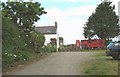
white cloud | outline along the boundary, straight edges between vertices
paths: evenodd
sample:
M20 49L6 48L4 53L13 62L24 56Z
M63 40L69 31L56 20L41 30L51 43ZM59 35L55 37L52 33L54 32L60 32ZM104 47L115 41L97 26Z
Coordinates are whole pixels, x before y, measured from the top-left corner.
M85 23L86 22L88 17L93 13L91 12L94 12L96 7L98 6L96 5L101 3L101 0L58 0L60 1L56 0L40 0L40 2L56 3L58 3L63 2L61 3L69 2L73 3L77 2L81 3L79 2L95 2L95 5L90 5L75 7L70 8L63 10L60 9L56 7L51 7L48 9L46 9L47 13L46 15L42 15L41 18L41 20L35 24L38 25L54 25L54 22L57 21L58 23L58 27L60 36L62 36L64 38L65 42L65 44L75 43L75 40L80 39L78 40L84 39L82 32L83 34L83 27ZM110 0L114 3L111 4L115 5L116 9L115 7L115 10L118 15L118 3L120 0ZM32 0L34 1L38 1L39 3L39 0ZM30 1L28 0L23 0L26 1ZM6 1L8 0L4 0Z
M118 16L118 3L120 0L111 0L113 5L115 5L115 10ZM119 8L120 8L120 7L119 6Z
M63 20L67 18L65 18L66 16L63 11L55 7L53 7L47 10L47 15L51 20L58 21L63 21Z
M56 7L52 7L48 9L46 9L47 13L48 14L44 15L47 19L48 21L48 19L52 21L52 22L54 26L54 21L57 21L58 23L58 25L59 35L63 37L64 39L64 43L67 44L72 44L76 42L74 41L78 39L80 40L84 39L83 32L83 27L85 23L86 22L88 17L93 13L91 12L94 12L96 7L98 6L96 5L89 5L85 6L82 6L69 8L64 10L62 10ZM118 10L118 1L120 0L115 1L115 0L113 2L114 5L115 3L116 7L115 11L117 12ZM77 1L75 0L70 0L73 1ZM69 0L65 0L63 1L67 1ZM91 0L86 0L89 1ZM49 23L48 24L49 26Z
M65 2L94 2L98 0L60 0L58 1Z
M94 6L87 5L89 6L83 6L70 8L65 10L61 10L61 9L54 7L49 8L51 9L47 9L47 14L45 16L52 21L57 21L58 23L58 25L59 35L63 37L64 39L65 44L71 44L75 43L75 42L78 38L79 40L84 39L82 32L83 34L83 27L86 21L88 21L85 19L90 15L91 15L91 13L95 10L95 6L93 5ZM85 18L81 18L83 17L87 17ZM90 10L85 10L88 9Z
M75 7L69 9L64 12L67 14L69 15L67 16L88 16L93 12L94 12L96 6L94 5L89 5L85 6Z
M97 0L41 0L41 2L51 2L49 3L54 2L56 3L57 2L63 2L61 3L70 2L97 2ZM40 0L36 0L34 1L38 1Z

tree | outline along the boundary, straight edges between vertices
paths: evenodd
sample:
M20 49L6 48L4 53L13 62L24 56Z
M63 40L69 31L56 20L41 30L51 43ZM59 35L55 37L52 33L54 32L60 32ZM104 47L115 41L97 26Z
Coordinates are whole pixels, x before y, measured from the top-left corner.
M115 12L114 10L115 8L114 4L112 7L111 4L113 2L101 2L103 3L99 4L95 11L95 13L91 13L93 14L88 18L88 22L86 22L86 24L84 28L84 33L83 33L86 39L87 38L91 38L96 35L100 38L103 39L108 39L112 38L118 34L119 27L118 29L119 25L118 27L118 17Z
M15 23L17 23L20 30L24 31L25 32L29 32L33 30L34 26L34 22L36 22L40 19L39 16L43 15L41 14L46 14L46 12L45 12L43 7L41 7L41 4L37 2L34 3L30 2L6 2L6 4L4 3L2 3L3 9L2 7L3 15L3 16L7 17Z
M40 18L39 16L43 15L41 14L46 14L46 12L45 12L43 7L41 7L41 4L37 2L34 3L30 2L5 2L7 3L2 3L3 8L2 9L3 17L5 17L15 24L17 25L15 26L19 29L17 30L20 31L20 37L24 39L26 48L28 49L33 47L31 44L33 43L34 45L34 49L36 49L37 47L37 49L42 47L44 45L44 41L45 41L44 35L43 35L39 33L35 32L34 27L34 23L38 21ZM35 33L31 35L31 32ZM31 38L35 40L36 41L31 40Z
M31 31L30 34L31 38L30 39L32 46L35 50L36 52L40 47L41 49L44 44L45 40L45 39L44 35L40 34L42 33Z

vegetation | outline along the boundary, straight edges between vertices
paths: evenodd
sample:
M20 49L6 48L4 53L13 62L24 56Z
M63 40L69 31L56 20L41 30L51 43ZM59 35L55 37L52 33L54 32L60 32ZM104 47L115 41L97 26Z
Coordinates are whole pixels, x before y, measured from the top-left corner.
M23 3L17 2L6 2L6 4L4 3L2 3L3 9L2 7L3 15L13 21L13 22L18 24L19 25L15 25L19 27L19 30L26 32L29 32L33 30L35 26L34 27L34 22L36 22L40 19L39 16L43 15L41 14L46 14L46 12L45 12L43 7L41 7L41 4L37 2L33 3L34 2L21 2Z
M8 19L3 17L2 26L2 32L3 30L2 35L2 45L3 43L2 50L3 50L2 55L3 59L2 57L3 61L2 59L3 63L2 61L3 65L3 67L13 62L14 62L15 59L20 58L20 54L21 54L21 58L25 59L26 58L28 57L27 54L23 56L22 54L26 53L27 52L23 52L27 47L25 45L25 40L22 38L20 33L18 29L14 23L13 23ZM22 50L23 53L21 53Z
M44 51L52 52L56 52L56 47L52 46L45 46L44 49Z
M42 49L42 45L43 46L45 41L45 37L40 33L33 31L31 32L30 33L30 43L32 48L36 50L33 51L38 51L40 47L41 50Z
M16 2L8 2L6 3L2 3L3 8L2 9L2 15L3 13L2 20L2 45L3 43L2 50L2 61L3 69L11 64L15 62L25 61L32 57L34 53L39 52L39 53L43 53L43 46L45 41L45 37L40 33L36 32L34 29L34 22L36 22L39 18L40 20L39 16L46 13L42 7L40 7L40 3L35 3L29 2L31 3L27 2L29 3L22 2L24 3Z
M103 53L100 53L94 56L92 56L93 58L91 61L87 62L86 61L83 65L83 72L82 70L83 74L88 75L118 75L118 61L114 60L110 57L105 56L105 52L101 52Z
M86 21L86 24L84 28L84 34L85 38L89 38L90 40L93 36L97 35L99 38L104 39L108 39L112 38L118 34L119 27L118 24L118 15L117 17L115 10L114 12L115 6L111 6L111 3L113 2L109 2L109 1L107 2L103 2L97 6L97 7L94 13L93 12L91 16L89 16L88 21L87 23Z
M81 49L80 52L105 52L105 49Z

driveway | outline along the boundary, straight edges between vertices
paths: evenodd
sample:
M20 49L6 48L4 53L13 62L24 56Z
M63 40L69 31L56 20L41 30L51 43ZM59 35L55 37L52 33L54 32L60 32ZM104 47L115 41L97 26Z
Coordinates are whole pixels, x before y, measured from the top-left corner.
M20 69L15 69L14 71L6 73L8 74L6 75L82 75L81 70L81 63L86 62L84 61L88 61L92 59L91 56L96 54L99 52L55 52L57 53L53 53L46 57L36 62L29 65L25 66Z

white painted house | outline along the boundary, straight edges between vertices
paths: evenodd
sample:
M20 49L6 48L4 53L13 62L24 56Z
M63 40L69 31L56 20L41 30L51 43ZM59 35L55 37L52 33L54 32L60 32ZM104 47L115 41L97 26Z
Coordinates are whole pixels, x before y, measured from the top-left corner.
M48 45L46 44L50 43L50 39L52 38L56 38L57 40L57 50L58 52L59 44L59 39L57 29L57 23L56 21L54 26L43 26L35 27L35 30L43 34L44 34L45 38L45 44L43 45Z

